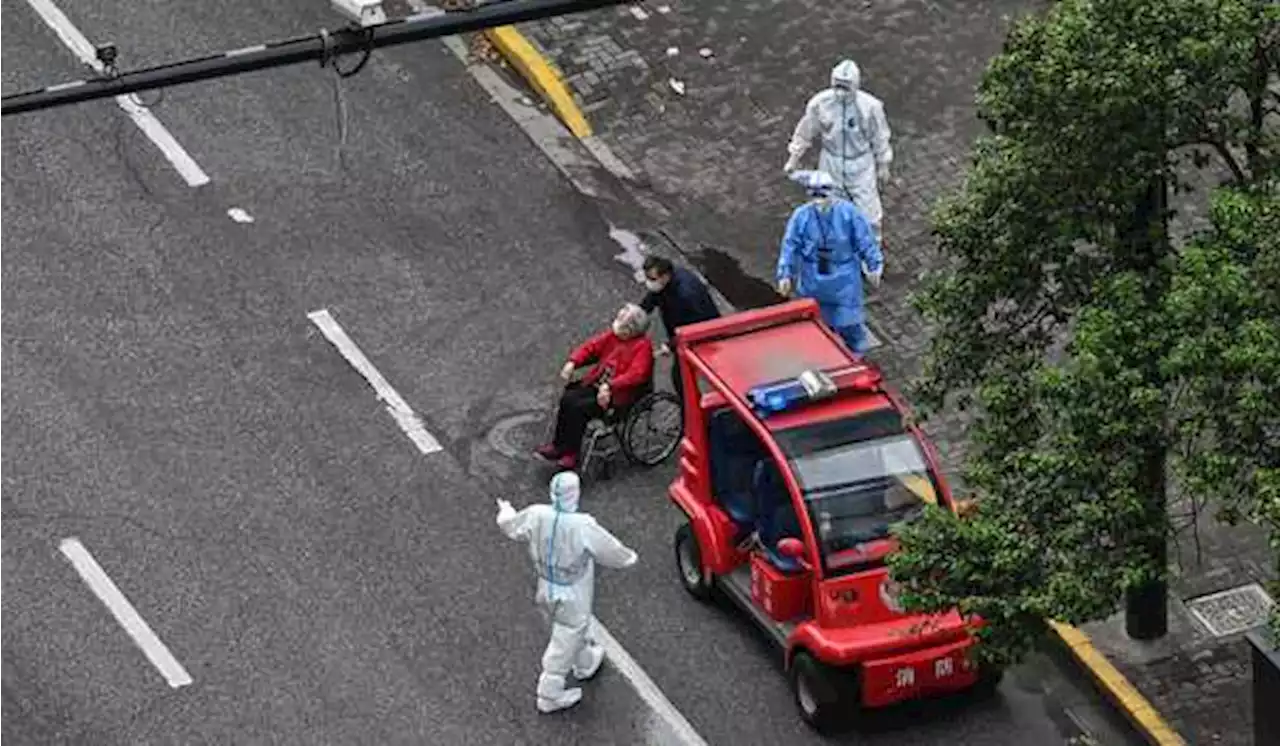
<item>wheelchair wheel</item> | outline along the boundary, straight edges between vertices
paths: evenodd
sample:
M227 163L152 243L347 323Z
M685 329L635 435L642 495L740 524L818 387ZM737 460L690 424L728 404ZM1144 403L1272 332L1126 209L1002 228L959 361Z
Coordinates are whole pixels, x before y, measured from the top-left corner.
M654 466L666 460L676 449L683 434L683 415L680 401L674 394L664 391L655 391L645 395L631 407L624 422L621 443L625 455L632 461L647 466Z

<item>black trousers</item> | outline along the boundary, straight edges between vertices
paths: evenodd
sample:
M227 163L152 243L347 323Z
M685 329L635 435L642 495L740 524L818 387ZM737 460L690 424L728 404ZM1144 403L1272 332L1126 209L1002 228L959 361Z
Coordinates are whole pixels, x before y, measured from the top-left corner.
M595 386L586 386L576 383L567 387L561 396L553 443L558 450L569 452L578 452L588 423L593 419L601 416L604 412L596 400L597 390Z
M682 380L679 364L673 359L671 369L671 380L674 395L681 401L681 407L683 407Z

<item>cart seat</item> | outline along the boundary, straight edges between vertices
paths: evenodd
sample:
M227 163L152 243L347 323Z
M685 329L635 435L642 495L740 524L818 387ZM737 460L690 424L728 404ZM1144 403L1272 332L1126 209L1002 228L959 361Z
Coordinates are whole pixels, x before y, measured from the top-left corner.
M752 488L751 467L760 457L761 449L755 436L730 408L724 408L711 414L708 424L709 458L713 492L717 500L738 527L740 534L745 535L755 528L757 513L756 504Z
M795 573L803 570L803 566L797 560L783 556L777 550L777 544L781 539L789 537L802 539L802 533L791 497L775 465L767 459L758 459L752 471L752 485L757 501L758 515L756 529L766 560L777 569L785 573Z

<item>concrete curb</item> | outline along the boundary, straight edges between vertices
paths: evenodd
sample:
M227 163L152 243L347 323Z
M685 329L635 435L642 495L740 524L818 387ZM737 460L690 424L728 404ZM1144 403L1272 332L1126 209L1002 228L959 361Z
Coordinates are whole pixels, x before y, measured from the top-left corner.
M1153 746L1187 746L1187 742L1168 724L1151 704L1092 643L1083 631L1071 625L1050 621L1050 629L1080 666L1086 670L1097 686L1116 708L1120 710L1138 732Z
M499 53L546 103L570 132L579 139L591 137L592 128L556 68L513 25L484 30L484 35Z

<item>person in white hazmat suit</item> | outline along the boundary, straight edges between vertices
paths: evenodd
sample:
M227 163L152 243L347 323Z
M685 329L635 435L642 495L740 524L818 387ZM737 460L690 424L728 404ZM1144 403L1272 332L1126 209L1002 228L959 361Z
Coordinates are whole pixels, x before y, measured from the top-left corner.
M852 60L846 59L838 63L831 72L830 87L819 92L810 99L788 145L788 157L783 170L788 174L799 168L801 160L815 141L822 141L818 170L831 174L843 196L852 202L870 223L876 239L882 245L882 224L883 212L879 192L880 185L889 181L893 152L890 142L891 134L885 115L883 102L860 88L860 70Z
M506 500L498 500L497 525L510 539L527 542L530 557L538 576L535 602L551 624L550 640L541 660L542 670L536 689L536 701L539 712L548 713L571 707L582 700L582 688L566 688L566 678L571 672L579 682L590 679L598 672L605 655L603 647L596 641L593 626L594 567L596 563L615 569L630 567L637 562L638 555L598 524L592 516L578 511L581 487L579 476L570 470L555 474L550 484L550 504L534 504L517 512Z

